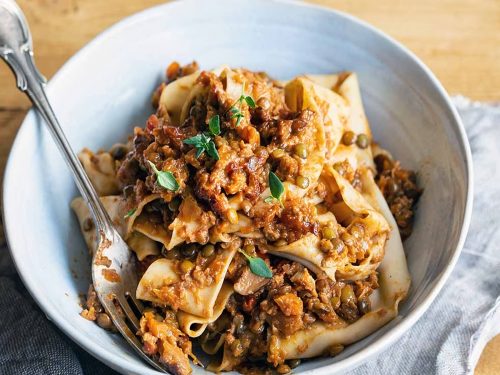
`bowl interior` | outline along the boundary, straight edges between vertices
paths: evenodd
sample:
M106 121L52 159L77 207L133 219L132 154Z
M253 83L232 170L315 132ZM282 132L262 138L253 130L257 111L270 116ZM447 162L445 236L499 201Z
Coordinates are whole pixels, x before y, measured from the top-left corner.
M454 114L440 87L423 66L403 49L373 29L347 16L295 3L243 0L235 7L231 0L201 2L176 2L148 10L122 22L100 36L68 62L51 82L48 89L49 97L74 150L106 148L125 139L135 124L141 127L151 110L150 95L163 76L166 65L174 59L184 63L196 59L203 68L213 68L223 63L264 71L281 80L302 73L328 73L344 70L356 71L359 75L365 107L376 139L407 167L417 170L421 186L425 189L420 201L413 236L404 244L412 278L412 288L407 301L401 305L400 317L365 339L349 347L337 358L323 358L303 363L296 373L331 365L325 373L332 373L352 366L402 333L405 320L420 314L456 257L466 210L468 176L465 149ZM15 142L5 176L4 205L7 234L15 262L28 288L50 318L75 340L116 369L130 373L152 374L157 373L141 362L120 337L109 334L80 317L79 295L86 291L90 278L90 268L87 252L69 203L78 193L66 166L38 116L32 110L26 118Z

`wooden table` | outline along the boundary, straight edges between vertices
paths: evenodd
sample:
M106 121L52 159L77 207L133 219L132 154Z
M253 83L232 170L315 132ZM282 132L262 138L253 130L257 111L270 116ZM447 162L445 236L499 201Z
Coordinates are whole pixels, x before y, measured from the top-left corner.
M367 21L391 35L414 51L436 74L450 94L462 94L477 100L500 101L500 0L391 0L312 0L312 2L345 11ZM37 63L42 72L49 78L55 73L66 60L102 30L126 16L140 10L164 2L160 0L57 0L18 0L29 22L33 36ZM3 170L10 146L17 130L30 104L23 94L17 91L12 75L4 64L0 64L0 183L3 178ZM496 337L484 351L475 375L500 374L500 337ZM0 227L0 244L2 239Z

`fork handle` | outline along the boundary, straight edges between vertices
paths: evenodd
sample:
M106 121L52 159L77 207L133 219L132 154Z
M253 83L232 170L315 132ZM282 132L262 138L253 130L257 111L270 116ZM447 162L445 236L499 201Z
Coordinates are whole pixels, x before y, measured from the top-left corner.
M78 189L86 201L90 211L96 222L96 227L105 231L104 235L111 233L112 223L85 171L72 149L61 127L47 98L44 88L46 81L36 68L33 57L31 37L27 23L21 10L13 0L0 0L0 53L0 57L5 60L17 78L17 85L20 90L26 93L45 121L66 162L72 171Z

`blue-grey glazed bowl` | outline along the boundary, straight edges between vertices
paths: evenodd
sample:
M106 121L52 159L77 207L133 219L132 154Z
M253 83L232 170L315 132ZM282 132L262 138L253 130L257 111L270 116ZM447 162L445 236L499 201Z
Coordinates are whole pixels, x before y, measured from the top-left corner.
M365 105L375 138L407 167L417 170L420 183L425 189L419 204L413 236L404 244L413 283L408 298L401 306L399 317L365 339L347 348L336 358L320 358L305 362L294 373L334 374L352 368L396 341L424 313L438 293L454 266L464 241L469 222L472 202L472 169L470 151L462 125L444 89L427 67L405 48L376 29L348 15L296 2L260 0L234 0L200 1L189 0L158 6L129 17L102 33L67 62L48 85L48 96L75 151L87 146L95 150L108 147L118 140L125 140L134 125L142 125L150 112L150 94L162 78L166 65L174 59L186 63L196 59L203 68L211 68L223 63L266 71L278 79L285 79L301 73L329 73L341 70L352 70L358 73ZM67 168L44 125L34 111L30 111L19 131L10 155L4 179L4 205L5 227L13 259L27 288L50 320L87 351L114 369L127 374L153 374L157 373L139 359L120 336L111 334L80 317L79 294L86 291L90 278L90 265L85 246L69 204L78 193ZM195 368L196 375L204 372L201 368Z

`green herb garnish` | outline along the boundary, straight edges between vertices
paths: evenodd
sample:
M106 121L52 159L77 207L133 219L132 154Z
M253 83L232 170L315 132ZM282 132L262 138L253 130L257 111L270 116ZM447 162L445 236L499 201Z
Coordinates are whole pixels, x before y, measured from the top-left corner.
M214 140L210 140L210 141L208 144L207 154L211 157L216 160L219 160L219 155L214 142L212 141Z
M211 137L203 133L197 135L182 141L186 144L195 146L196 152L196 158L199 158L204 151L211 157L216 160L219 160L219 155L214 142Z
M284 192L284 186L283 184L274 172L270 172L269 174L268 181L271 193L271 196L267 197L264 201L267 203L269 203L275 200L279 201L281 205L282 204L281 199Z
M209 132L202 133L184 140L183 143L194 146L196 150L196 158L198 158L205 152L212 158L219 161L219 156L213 137L218 136L221 132L220 116L218 114L211 117L208 124ZM231 112L231 118L237 118L236 126L239 125L244 116L240 109L244 100L249 107L255 108L256 105L252 97L244 94L244 92L228 111Z
M124 217L125 219L131 217L135 213L137 209L135 208L130 210L124 215Z
M236 123L236 127L238 127L240 123L244 116L241 112L241 108L231 107L230 110L231 114L231 118L235 118L237 119Z
M152 162L148 160L148 162L155 173L157 177L157 183L162 187L166 189L174 192L178 190L179 189L179 185L174 176L171 172L167 171L159 171L156 167Z
M258 276L266 278L272 278L273 275L271 270L269 267L262 258L258 257L254 257L250 256L243 251L244 250L239 249L238 251L242 254L244 255L248 262L251 272Z
M253 108L257 107L252 97L244 94L244 87L245 89L244 85L242 89L242 94L238 99L231 107L228 112L231 112L231 118L235 118L237 119L236 124L236 128L240 123L244 116L242 112L241 113L241 108L243 101L245 101L249 107Z
M199 134L190 138L184 140L183 143L194 146L196 150L196 158L198 158L205 152L211 157L216 160L219 160L219 155L212 137L220 134L220 115L215 115L210 118L208 126L209 126L209 132Z
M220 119L219 115L215 115L209 119L209 127L210 133L214 136L216 136L220 134Z
M254 108L256 107L256 105L252 97L250 96L245 96L244 99L249 107Z

